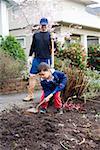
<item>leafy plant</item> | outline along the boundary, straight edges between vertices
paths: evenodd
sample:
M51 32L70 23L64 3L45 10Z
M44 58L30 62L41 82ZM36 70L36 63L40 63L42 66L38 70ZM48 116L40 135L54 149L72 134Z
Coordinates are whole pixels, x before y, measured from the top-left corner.
M64 95L64 99L66 100L70 97L77 96L75 97L79 98L84 95L84 96L88 98L89 97L97 96L100 91L100 75L98 71L93 71L89 69L86 68L86 54L84 48L78 43L66 44L65 42L62 46L60 42L58 44L58 52L56 53L55 60L55 68L59 69L60 70L65 72L68 77L68 82L63 95Z
M78 43L74 43L68 44L64 43L62 46L62 48L60 44L58 46L58 50L59 50L56 55L57 57L63 60L66 59L70 59L71 60L71 64L73 64L75 66L79 67L80 69L84 69L86 66L86 55L85 50L82 45Z
M14 38L16 37L9 35L11 36L8 36L5 38L2 37L0 46L2 49L3 50L6 52L15 59L20 59L18 60L25 61L26 59L25 52L24 51L21 47L20 43Z
M5 51L0 50L0 83L2 84L7 80L15 78L21 77L21 71L23 70L24 66L24 65L21 61L17 60L16 60L10 56L9 57L8 53L3 52Z
M64 99L68 99L70 97L77 96L75 97L80 98L83 94L87 88L88 86L88 82L89 84L88 79L84 73L85 72L76 68L66 68L64 71L67 76L68 76L68 82L64 92Z
M89 85L87 89L87 93L86 94L87 98L89 98L99 95L100 91L100 75L98 71L93 71L89 69L88 68L85 72L86 77L87 75L89 82L90 80Z
M88 63L89 67L94 68L95 68L95 69L100 71L100 45L96 44L98 45L90 45L88 49Z
M65 68L70 66L71 62L71 60L67 58L68 59L63 59L62 61L62 59L55 56L54 63L55 69L57 69L61 71L65 70Z

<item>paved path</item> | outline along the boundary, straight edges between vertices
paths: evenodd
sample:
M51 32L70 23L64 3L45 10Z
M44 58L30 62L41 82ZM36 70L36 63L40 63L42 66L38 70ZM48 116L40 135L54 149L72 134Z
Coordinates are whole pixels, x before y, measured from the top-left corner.
M23 107L26 108L24 107L28 108L32 106L33 106L33 102L23 102L22 100L26 95L26 93L20 93L16 94L12 94L4 95L0 95L0 112L6 109L10 109L11 107L15 105L20 107L23 108ZM34 103L38 103L40 99L41 91L35 91L34 96Z

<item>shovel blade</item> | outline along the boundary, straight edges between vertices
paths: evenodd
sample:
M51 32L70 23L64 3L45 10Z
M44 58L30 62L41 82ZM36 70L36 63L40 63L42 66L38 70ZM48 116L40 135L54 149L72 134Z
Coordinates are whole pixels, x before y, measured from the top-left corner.
M27 112L32 113L38 113L40 111L36 108L31 108L27 110Z

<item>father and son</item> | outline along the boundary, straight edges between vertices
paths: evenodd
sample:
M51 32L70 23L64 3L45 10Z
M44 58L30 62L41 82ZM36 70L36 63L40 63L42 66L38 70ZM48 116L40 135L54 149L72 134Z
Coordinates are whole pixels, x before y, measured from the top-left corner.
M30 71L29 83L28 90L28 94L23 100L28 102L29 101L33 100L34 96L33 94L35 85L36 85L36 81L37 75L39 75L42 88L42 95L40 101L40 102L44 100L45 98L45 102L41 105L40 109L40 113L46 113L50 97L51 98L53 98L53 102L56 110L57 110L57 112L62 114L63 113L62 106L62 101L60 95L61 91L64 90L65 87L67 83L67 77L63 72L56 70L53 68L51 68L52 61L51 54L52 45L51 41L51 37L50 33L47 28L48 28L48 19L46 18L42 18L40 21L40 31L34 33L30 50L29 54L29 58L28 61L33 64L32 65ZM31 112L33 111L33 108L32 108L28 110ZM34 58L32 58L32 55L34 55ZM55 45L56 47L56 44Z

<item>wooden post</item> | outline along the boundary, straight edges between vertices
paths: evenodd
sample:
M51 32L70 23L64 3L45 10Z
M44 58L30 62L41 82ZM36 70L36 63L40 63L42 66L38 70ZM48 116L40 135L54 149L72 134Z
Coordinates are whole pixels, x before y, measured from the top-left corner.
M52 55L51 53L52 61L51 68L54 68L54 39L52 37L51 41L52 47Z

